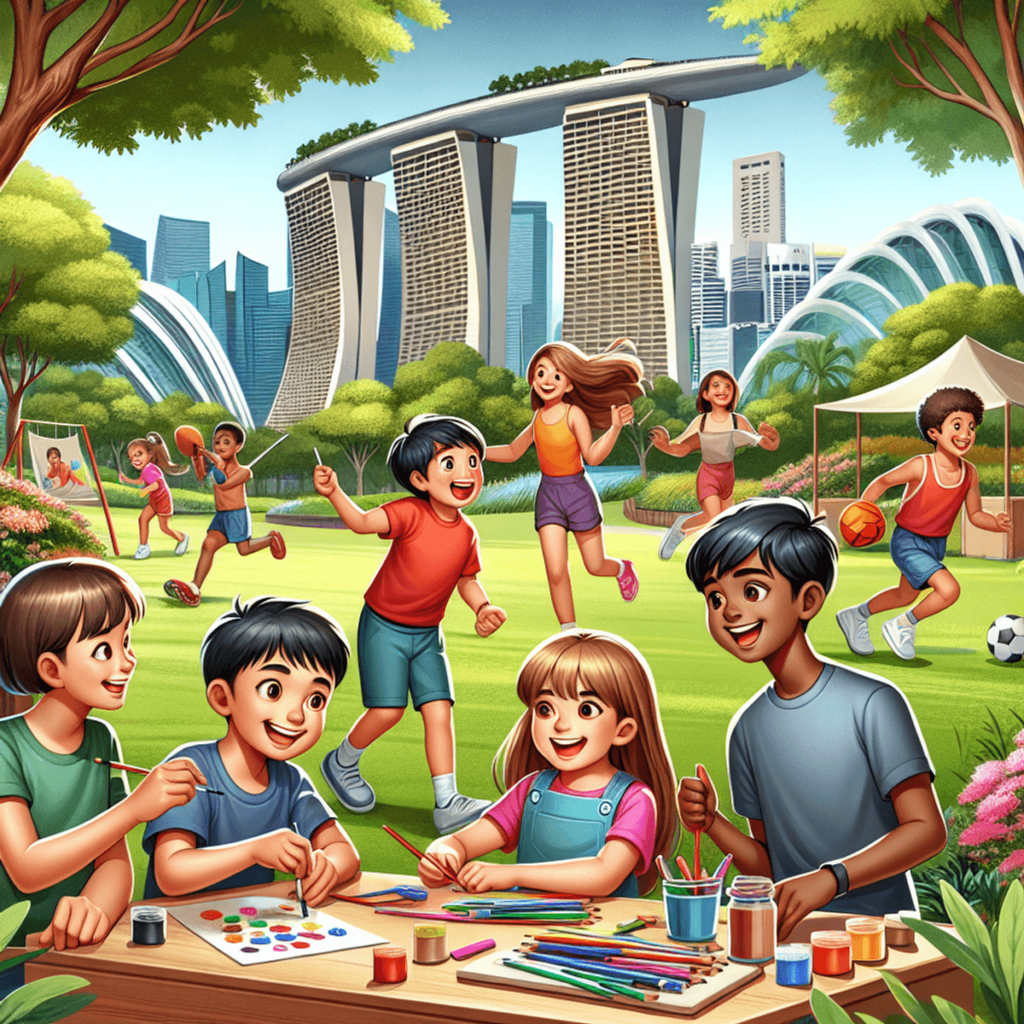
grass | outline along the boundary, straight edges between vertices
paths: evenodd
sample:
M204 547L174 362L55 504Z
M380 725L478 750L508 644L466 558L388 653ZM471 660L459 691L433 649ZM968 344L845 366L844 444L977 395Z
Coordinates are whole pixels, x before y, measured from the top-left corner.
M204 632L236 594L278 593L308 598L337 616L353 642L363 594L387 547L379 539L342 530L282 528L289 556L279 563L264 551L243 559L229 546L218 554L198 610L173 603L162 594L162 582L171 576L190 576L207 519L194 516L175 517L176 525L192 535L194 547L183 559L172 556L170 540L154 530L152 558L135 563L136 517L129 511L115 510L114 519L124 556L118 560L140 583L149 601L149 612L133 633L139 663L124 710L108 716L118 732L127 761L152 766L179 744L221 737L224 725L205 702L197 655ZM850 654L833 618L836 611L896 582L896 571L885 551L842 551L839 582L809 634L820 654L890 678L910 698L935 765L940 806L952 805L962 784L952 773L962 768L954 727L969 736L983 729L989 707L1002 719L1019 704L1024 665L1002 665L989 654L984 640L989 623L1001 613L1024 611L1014 564L953 557L948 563L964 589L958 606L919 627L917 660L902 663L881 643L877 618L871 627L881 651L868 660ZM768 680L763 665L746 666L726 656L706 634L703 604L684 575L682 551L668 564L657 559L658 531L640 530L625 520L617 503L606 508L608 554L634 559L641 583L639 600L625 607L613 580L588 577L573 546L571 558L579 623L623 634L646 655L657 681L663 724L678 774L689 774L702 761L728 806L725 736L732 714ZM473 796L494 796L489 764L499 743L522 711L514 694L514 677L526 653L556 629L530 513L476 517L484 567L480 577L492 600L508 612L509 622L488 640L475 635L471 615L456 594L450 604L444 628L455 682L458 779L461 791ZM421 848L435 838L430 819L432 797L419 717L410 710L400 724L366 753L362 764L379 797L376 809L366 816L338 812L369 870L414 873L414 859L381 831L387 822ZM361 709L357 667L353 663L332 704L324 739L298 760L337 809L318 771L321 757L341 740ZM130 837L137 882L136 896L141 896L145 865L139 828ZM98 535L107 535L101 512L89 510ZM253 525L256 537L267 529L258 514ZM681 850L692 857L692 841L686 834ZM704 856L713 863L717 855L705 841Z

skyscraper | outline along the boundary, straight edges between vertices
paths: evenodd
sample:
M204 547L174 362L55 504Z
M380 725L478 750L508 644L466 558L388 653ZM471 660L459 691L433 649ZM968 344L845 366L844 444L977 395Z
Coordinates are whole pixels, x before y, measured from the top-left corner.
M110 249L125 257L138 272L143 280L147 280L147 242L143 239L132 235L105 223L103 226L111 236Z
M813 282L814 271L810 245L793 243L767 243L767 295L765 321L771 325L777 324L790 309L805 298Z
M399 365L421 358L441 341L464 342L479 351L489 365L504 365L508 277L509 232L516 148L461 130L451 130L395 148L392 152L395 191L401 227L402 307Z
M505 366L520 376L524 375L534 353L550 340L552 273L552 226L546 217L546 202L516 201L512 205L510 234L509 275L506 326L506 353Z
M719 327L726 325L726 295L724 278L718 276L719 267L718 244L716 240L702 243L696 243L691 246L691 328L704 327Z
M377 340L375 378L389 386L393 385L398 362L401 327L401 303L402 295L400 231L398 213L385 208L384 215L383 265L381 288L381 304Z
M209 236L210 226L208 222L188 220L160 215L154 251L151 279L156 283L174 287L175 280L187 274L204 274L210 270L210 243Z
M566 107L563 119L563 158L565 189L565 307L562 337L590 354L600 351L619 336L633 338L648 376L667 375L689 384L690 259L704 112L647 93Z

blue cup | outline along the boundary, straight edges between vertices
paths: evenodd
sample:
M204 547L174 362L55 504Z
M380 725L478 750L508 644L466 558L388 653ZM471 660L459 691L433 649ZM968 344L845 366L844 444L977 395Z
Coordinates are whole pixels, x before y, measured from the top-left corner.
M668 937L673 940L683 942L707 942L716 939L723 878L711 878L698 881L676 880L663 882L663 897Z

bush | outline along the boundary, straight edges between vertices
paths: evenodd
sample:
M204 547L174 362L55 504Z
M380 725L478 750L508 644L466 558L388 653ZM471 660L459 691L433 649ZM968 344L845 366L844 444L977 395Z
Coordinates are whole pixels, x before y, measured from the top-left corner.
M212 515L216 511L213 491L194 491L172 488L171 491L175 510L182 512L208 512ZM108 482L104 487L104 493L110 506L118 508L141 509L148 503L148 496L143 496L140 489L134 486ZM265 512L279 503L277 498L248 495L247 502L252 512Z
M80 513L69 508L64 502L46 495L33 484L0 470L0 589L19 571L39 561L78 555L102 557L105 547L93 532L89 523Z
M635 495L636 506L650 510L686 512L699 510L695 489L696 485L696 473L674 473L660 475L647 482L640 492ZM737 502L763 493L760 480L736 480L733 497Z

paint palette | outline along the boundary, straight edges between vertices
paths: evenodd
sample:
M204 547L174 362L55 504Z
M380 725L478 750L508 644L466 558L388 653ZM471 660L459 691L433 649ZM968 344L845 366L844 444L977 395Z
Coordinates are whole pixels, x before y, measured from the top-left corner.
M168 908L168 913L192 932L241 965L264 963L381 944L388 940L353 926L312 907L304 916L297 901L264 897L237 897L233 899L201 902Z

